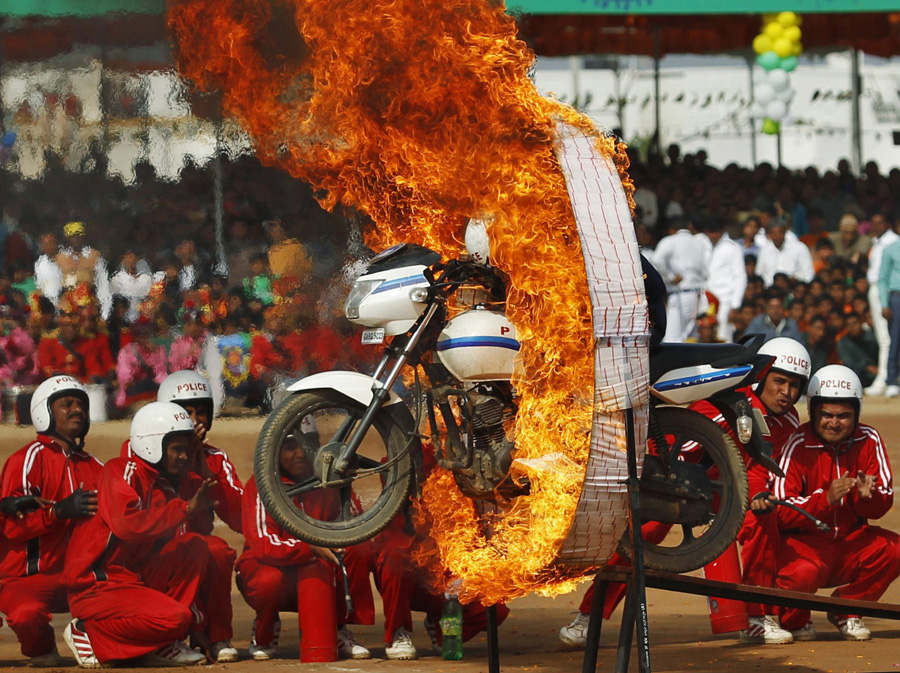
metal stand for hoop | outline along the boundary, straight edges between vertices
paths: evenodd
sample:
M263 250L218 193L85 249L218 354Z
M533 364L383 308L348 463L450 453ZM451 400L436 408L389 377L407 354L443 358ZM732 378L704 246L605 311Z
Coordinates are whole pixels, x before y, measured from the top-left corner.
M639 480L637 474L633 409L628 408L626 413L627 455L628 477L627 481L630 499L629 533L632 560L631 571L627 584L627 593L620 630L615 671L619 673L627 673L635 629L637 633L638 664L640 673L651 673L645 578L640 521ZM582 673L595 673L596 669L604 606L608 585L608 581L598 580L595 586L587 634Z

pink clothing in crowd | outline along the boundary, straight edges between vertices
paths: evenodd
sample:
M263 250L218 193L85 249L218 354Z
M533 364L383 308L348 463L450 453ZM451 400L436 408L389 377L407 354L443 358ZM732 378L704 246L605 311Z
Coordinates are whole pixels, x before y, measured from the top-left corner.
M37 349L30 335L23 329L17 326L7 335L0 335L0 381L4 386L19 385L30 385L38 382L41 378L37 357Z
M128 405L129 389L133 384L152 377L153 382L158 386L167 376L167 359L164 347L159 345L146 349L136 342L131 342L119 351L116 369L118 384L116 400L117 406L124 407Z
M180 336L171 344L169 356L169 370L173 372L184 370L196 370L200 359L205 337L195 338L185 335Z

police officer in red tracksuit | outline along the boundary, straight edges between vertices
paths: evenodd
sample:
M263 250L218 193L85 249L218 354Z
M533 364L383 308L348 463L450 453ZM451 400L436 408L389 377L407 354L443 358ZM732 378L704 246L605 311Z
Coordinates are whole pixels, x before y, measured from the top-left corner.
M782 540L776 582L780 589L814 593L822 587L837 587L832 595L840 598L877 601L900 574L900 535L870 524L869 520L882 518L890 509L893 501L891 467L883 441L877 430L859 422L863 389L858 376L844 365L829 365L818 370L810 380L808 395L810 421L802 425L785 445L780 464L785 476L774 481L775 496L789 501L830 526L830 532L821 531L807 518L788 508L779 508L777 514ZM795 640L815 640L815 632L808 610L780 608L781 627L793 632ZM869 640L872 634L857 615L828 613L828 618L846 640Z
M8 517L3 520L2 558L0 566L0 612L6 613L9 624L19 639L23 655L30 657L33 666L57 666L61 660L56 648L54 631L50 625L51 613L68 612L62 571L71 533L77 523L94 515L97 510L97 490L102 463L84 451L84 440L90 425L88 396L82 384L71 376L54 376L38 386L31 400L32 421L38 438L9 457L0 476L0 497L37 496L56 503L51 507L43 507L18 517Z
M206 655L188 648L181 639L205 626L202 614L196 609L195 600L206 575L210 555L203 537L183 531L190 516L209 507L208 492L213 483L208 480L189 502L178 498L174 483L187 471L196 440L194 425L186 411L173 403L152 402L137 412L131 424L130 443L133 456L114 458L105 465L100 477L98 515L75 530L65 564L65 581L73 618L63 634L80 667L96 667L105 662L143 657L143 665L189 665L207 662Z
M794 339L778 337L764 344L758 353L775 357L775 361L765 378L753 387L741 389L753 407L763 413L771 434L769 440L773 446L773 458L777 460L784 443L800 424L795 405L805 388L810 372L810 358L805 348ZM771 476L767 469L744 455L747 468L751 504L738 538L742 545L743 583L757 586L773 587L779 536L775 517L763 516L775 507L766 500L754 500L755 495L767 492ZM765 607L761 604L747 604L751 627L741 633L741 642L789 643L792 635L780 628L775 617L765 617ZM594 588L593 584L582 599L578 615L573 622L560 630L559 637L566 645L584 647ZM727 420L713 404L700 400L689 407L718 423L738 446L742 446ZM672 526L649 521L642 526L642 536L647 543L660 544ZM608 619L625 594L625 586L616 582L608 587L604 607L604 618ZM628 560L615 553L609 561L610 565L629 564Z
M242 533L242 509L243 485L226 453L205 442L213 421L214 405L209 381L196 371L184 370L170 374L161 384L156 399L161 402L173 402L184 408L190 415L200 442L195 461L190 473L179 483L179 497L189 501L207 478L213 481L209 499L216 503L215 508L190 519L188 530L203 535L211 554L209 587L202 597L209 624L207 633L212 657L221 663L237 661L238 651L231 645L233 613L231 598L232 579L237 553L220 537L211 535L215 514L237 533Z
M332 620L337 630L337 615L344 613L344 606L305 603L301 608L301 584L305 578L328 574L333 587L339 560L330 549L308 545L285 532L266 511L257 490L255 478L251 478L244 487L243 520L245 547L236 565L238 587L247 602L256 612L251 635L250 654L256 660L268 660L276 655L281 625L278 615L279 611L299 612L302 623L306 618L317 622ZM285 438L281 447L282 480L289 483L296 483L308 477L313 468L305 449L291 435ZM294 503L315 519L332 519L340 512L331 492L313 491L296 498ZM348 629L337 639L338 653L343 658L369 658L369 651L358 643ZM344 596L332 591L332 599L336 602Z

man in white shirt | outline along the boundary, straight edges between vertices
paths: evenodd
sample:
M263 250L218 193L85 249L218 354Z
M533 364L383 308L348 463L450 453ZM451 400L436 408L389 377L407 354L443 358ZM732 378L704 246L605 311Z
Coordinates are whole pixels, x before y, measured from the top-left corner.
M767 240L760 249L756 267L756 274L762 277L767 287L771 286L776 273L784 273L788 276L801 282L807 283L811 281L815 275L811 255L807 246L798 240L790 240L786 239L787 227L783 221L776 219L771 222L767 231Z
M110 289L113 295L119 295L127 298L129 302L129 307L125 317L128 322L134 322L137 318L140 304L149 294L153 281L152 275L146 262L139 264L137 255L129 249L123 256L119 270L110 278Z
M868 258L867 280L869 285L868 298L872 322L879 350L878 365L878 373L870 386L865 389L865 394L875 396L884 394L886 387L886 376L888 355L890 346L890 338L888 322L882 315L883 307L880 300L878 285L882 254L886 247L900 239L900 236L893 231L893 223L884 215L879 213L872 216L870 234L872 242Z
M709 242L711 251L707 282L705 289L719 299L718 320L718 337L727 342L732 341L734 328L729 319L731 311L740 307L747 284L747 278L743 252L740 245L725 235L722 223L716 218L710 218L705 227L705 237Z
M35 282L37 288L41 294L53 303L54 308L57 304L62 287L62 273L55 260L59 250L59 244L55 233L48 232L41 235L40 242L41 254L36 261L34 266Z
M683 218L677 217L671 220L670 230L675 232L661 239L654 252L654 264L665 282L668 293L667 308L667 327L664 342L684 342L693 330L699 307L701 294L706 286L710 252L708 240L694 235L687 220Z
M101 317L105 320L109 317L112 303L106 262L98 251L85 244L86 227L82 221L73 221L64 225L64 233L68 245L61 248L56 256L55 261L62 273L63 287L72 288L85 284L92 287L99 304Z

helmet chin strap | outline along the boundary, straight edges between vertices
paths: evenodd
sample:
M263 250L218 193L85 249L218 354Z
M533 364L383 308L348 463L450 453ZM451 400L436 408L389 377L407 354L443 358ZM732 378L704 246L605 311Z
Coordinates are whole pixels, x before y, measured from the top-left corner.
M83 435L79 437L75 441L61 434L54 428L48 434L51 436L61 440L73 450L80 452L84 450L85 439Z

